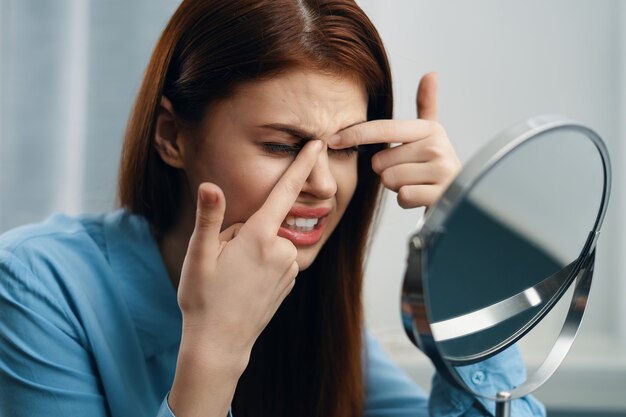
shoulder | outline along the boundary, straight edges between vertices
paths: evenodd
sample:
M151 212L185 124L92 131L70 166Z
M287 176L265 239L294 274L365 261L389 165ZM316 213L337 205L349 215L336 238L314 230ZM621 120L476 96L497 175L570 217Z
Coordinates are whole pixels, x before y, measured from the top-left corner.
M96 250L100 251L102 256L107 257L106 248L107 235L115 235L115 237L146 235L149 230L147 223L142 217L130 214L126 210L120 209L113 212L97 214L87 214L72 216L58 213L51 216L42 222L23 226L8 231L0 235L0 251L12 254L24 260L40 257L53 258L61 252L74 254L84 254Z
M144 240L150 229L143 220L122 210L109 213L72 216L56 214L40 223L19 227L0 236L0 305L18 305L25 309L31 309L41 314L48 314L52 310L58 312L57 317L63 316L76 323L72 317L86 314L91 311L104 313L119 310L123 289L122 267L128 263L134 247L141 244L129 237L141 235Z
M98 226L102 224L106 214L83 215L71 216L58 213L52 215L42 222L25 225L8 231L0 235L0 249L15 253L28 248L35 248L42 245L49 244L58 244L64 242L69 242L79 239L84 239L92 233L97 232Z
M34 271L44 264L51 267L59 262L71 262L76 258L82 256L93 256L99 253L104 256L104 241L102 237L102 225L105 215L77 216L71 216L56 214L40 223L22 226L0 235L0 260L7 263L10 259L13 263L18 262Z
M79 320L75 318L74 307L81 291L75 291L86 276L92 276L93 267L102 262L103 256L97 238L97 217L74 217L56 214L40 223L23 226L9 231L0 236L0 314L12 316L13 326L24 326L24 322L37 317L43 318L68 334L80 334ZM84 267L90 265L89 270Z
M53 215L41 223L23 226L9 231L0 236L0 281L6 285L8 281L19 281L21 286L36 287L43 285L48 288L59 287L64 292L64 287L81 286L91 288L97 280L110 273L110 261L107 234L113 229L123 229L126 234L142 222L122 210L109 213L71 216L60 214Z

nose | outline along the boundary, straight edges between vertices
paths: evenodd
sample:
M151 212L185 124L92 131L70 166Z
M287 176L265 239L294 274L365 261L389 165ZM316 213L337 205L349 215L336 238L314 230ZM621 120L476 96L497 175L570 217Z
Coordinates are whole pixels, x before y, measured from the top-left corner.
M317 199L328 199L335 195L337 188L337 183L332 171L328 155L328 149L326 145L326 149L321 152L316 163L309 175L301 192L314 196Z

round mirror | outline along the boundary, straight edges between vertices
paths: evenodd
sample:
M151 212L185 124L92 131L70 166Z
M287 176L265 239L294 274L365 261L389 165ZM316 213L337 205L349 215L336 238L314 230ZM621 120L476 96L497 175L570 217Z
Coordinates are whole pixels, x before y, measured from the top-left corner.
M410 241L410 250L402 294L402 318L405 330L412 342L429 356L441 374L454 384L472 392L471 383L461 369L488 361L498 354L524 361L518 350L519 344L558 305L565 305L558 336L551 340L542 361L513 391L499 392L495 387L488 397L502 403L528 394L544 382L556 369L571 345L584 311L592 276L596 242L607 205L610 186L610 165L605 145L596 133L579 123L553 117L537 117L501 134L471 160L436 204L431 207Z

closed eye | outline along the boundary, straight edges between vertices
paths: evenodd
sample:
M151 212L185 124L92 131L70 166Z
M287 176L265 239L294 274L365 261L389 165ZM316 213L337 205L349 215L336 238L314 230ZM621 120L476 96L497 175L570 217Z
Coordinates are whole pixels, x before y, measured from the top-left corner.
M270 154L279 155L296 156L303 146L299 144L294 144L274 143L268 142L262 144L263 149ZM359 153L363 149L356 146L348 148L340 149L328 149L328 153L338 158L345 159L349 158Z
M353 147L340 149L333 149L329 148L329 153L339 158L345 159L349 158L358 154L362 149L356 146Z
M294 145L290 144L276 143L263 143L262 146L265 151L270 154L295 156L302 148L302 146L298 144Z

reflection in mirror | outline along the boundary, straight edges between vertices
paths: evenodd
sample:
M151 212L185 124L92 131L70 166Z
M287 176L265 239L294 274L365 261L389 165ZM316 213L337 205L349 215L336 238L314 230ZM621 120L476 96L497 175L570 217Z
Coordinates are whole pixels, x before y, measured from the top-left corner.
M402 312L404 325L411 340L429 356L441 373L454 383L474 392L480 370L489 368L497 371L491 377L497 379L498 372L514 372L516 390L502 393L495 383L491 392L483 386L479 394L503 402L528 394L547 379L565 355L576 332L585 307L595 259L595 244L608 200L610 170L606 150L600 138L592 131L573 122L538 119L532 119L500 136L472 160L429 213L422 226L411 239L412 246L403 287ZM540 338L542 357L522 351L531 337ZM547 337L540 324L544 320L558 331Z

